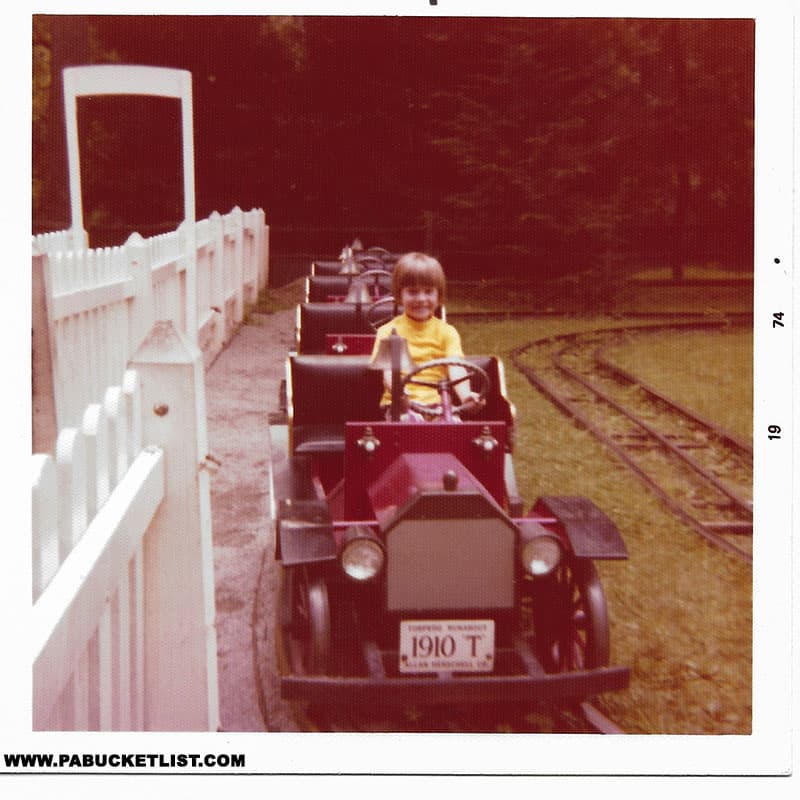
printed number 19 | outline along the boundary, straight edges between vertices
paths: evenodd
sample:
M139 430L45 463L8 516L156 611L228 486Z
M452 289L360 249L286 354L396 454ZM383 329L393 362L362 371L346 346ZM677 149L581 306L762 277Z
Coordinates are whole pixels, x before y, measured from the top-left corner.
M768 431L770 435L767 437L771 440L780 439L781 428L777 425L768 425Z

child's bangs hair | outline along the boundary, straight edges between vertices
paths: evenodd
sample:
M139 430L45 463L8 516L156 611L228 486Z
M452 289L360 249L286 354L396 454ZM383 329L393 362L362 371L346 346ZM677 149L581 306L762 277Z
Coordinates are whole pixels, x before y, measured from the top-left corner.
M443 268L437 259L422 253L412 252L405 254L398 259L393 269L392 288L394 297L399 300L402 289L411 286L431 286L437 289L440 303L444 301L445 285L445 277Z

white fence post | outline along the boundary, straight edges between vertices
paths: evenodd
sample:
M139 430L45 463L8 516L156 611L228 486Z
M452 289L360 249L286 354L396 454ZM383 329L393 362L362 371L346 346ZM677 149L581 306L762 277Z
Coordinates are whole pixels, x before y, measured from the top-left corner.
M65 428L60 431L56 444L56 455L58 496L59 564L63 561L83 535L88 524L87 509L87 486L85 440L78 428Z
M269 278L269 259L270 255L269 248L269 226L264 224L263 229L262 242L261 269L261 279L259 289L262 290L268 286ZM264 222L264 215L262 210L261 217L263 224Z
M242 226L243 274L242 279L244 293L243 298L246 306L251 306L256 303L259 290L261 243L261 232L256 212L251 211L241 214Z
M57 477L56 468L51 457L45 454L35 454L33 458L32 503L32 530L34 534L31 539L32 545L32 592L34 602L41 594L57 571L60 561L59 553L58 512L57 504L52 499L57 496Z
M106 501L110 492L110 488L108 457L108 427L104 409L100 403L93 403L87 407L83 417L81 432L86 441L87 517L91 521Z
M49 308L50 289L49 284L49 263L47 255L37 253L32 256L32 413L33 452L51 452L57 435L55 391L53 372L52 338Z
M221 351L227 339L227 320L225 282L224 235L224 222L219 212L213 212L209 218L209 243L208 247L209 267L210 301L215 317L213 348L213 357Z
M251 258L248 262L248 268L252 270L254 295L248 298L248 302L256 302L259 292L266 287L268 280L268 228L265 224L265 215L263 210L254 208L245 214L245 228L253 239Z
M204 462L207 454L205 394L202 356L195 344L169 321L157 321L131 362L140 379L143 413L143 441L159 446L165 451L166 493L144 541L145 668L147 692L145 699L145 728L149 730L216 730L219 724L213 566L209 482Z
M196 223L193 217L191 221L183 220L178 229L180 244L179 272L182 276L181 283L180 300L183 329L188 339L194 344L198 343L199 322L198 311Z
M225 218L225 227L226 249L229 242L232 256L231 274L233 294L234 298L232 320L235 325L242 321L244 313L243 258L243 226L241 209L235 207Z
M154 305L152 279L152 268L151 249L147 242L137 233L132 233L125 244L125 252L128 263L128 271L134 281L134 294L130 301L131 305L129 320L129 353L134 353L150 329L154 320Z

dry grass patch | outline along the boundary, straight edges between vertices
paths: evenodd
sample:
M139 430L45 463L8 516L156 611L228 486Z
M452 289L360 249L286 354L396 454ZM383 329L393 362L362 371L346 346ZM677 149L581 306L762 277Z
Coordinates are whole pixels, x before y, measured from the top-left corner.
M298 303L303 302L305 291L305 277L301 277L282 287L270 287L262 291L253 310L257 313L269 313L280 310L294 309Z
M459 323L466 352L498 353L506 363L509 394L519 410L515 463L521 493L531 505L541 494L585 495L594 501L618 525L630 553L629 561L597 563L609 603L613 663L626 664L633 670L629 690L603 697L601 703L612 717L630 733L696 734L749 733L751 729L752 580L751 567L706 544L696 534L678 521L636 477L588 433L578 428L515 371L507 358L511 350L527 341L573 330L608 326L609 319L536 320L490 323ZM680 373L680 385L699 383L692 392L720 397L707 382L706 372ZM712 335L707 352L709 363L716 360Z
M752 442L753 401L753 336L751 330L733 329L719 332L697 331L640 337L623 346L609 350L609 355L614 363L633 373L649 384L723 428Z

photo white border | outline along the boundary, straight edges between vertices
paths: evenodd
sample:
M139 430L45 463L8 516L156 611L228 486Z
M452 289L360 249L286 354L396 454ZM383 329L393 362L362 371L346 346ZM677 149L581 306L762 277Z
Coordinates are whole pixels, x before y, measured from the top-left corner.
M792 767L792 727L797 721L797 702L792 691L792 671L796 669L792 619L794 563L791 544L793 472L793 327L790 319L783 336L769 324L775 310L798 311L793 293L795 194L798 187L794 176L796 47L796 3L732 2L724 4L705 2L604 3L566 2L554 9L535 3L449 0L385 3L354 1L346 4L330 2L237 3L235 9L176 2L157 9L126 3L115 5L114 13L392 14L429 16L576 16L745 17L756 19L757 54L755 316L755 512L753 728L752 736L665 736L585 737L531 735L323 734L63 734L30 732L30 667L26 655L26 614L30 601L29 495L26 487L7 493L14 509L5 528L8 555L0 560L5 648L0 713L0 752L245 752L248 773L400 773L534 775L779 775ZM11 128L4 150L5 174L12 176L13 204L6 193L2 209L7 231L20 232L20 254L3 268L4 297L11 300L13 335L2 342L2 360L20 380L3 399L3 438L12 471L30 451L30 384L27 304L16 299L29 297L30 161L19 154L30 153L30 87L27 80L6 83L7 126ZM16 75L30 75L30 13L109 13L108 4L89 2L78 5L43 2L33 9L7 11L2 33L5 55L19 51ZM776 446L763 435L768 424L779 424L789 435Z

